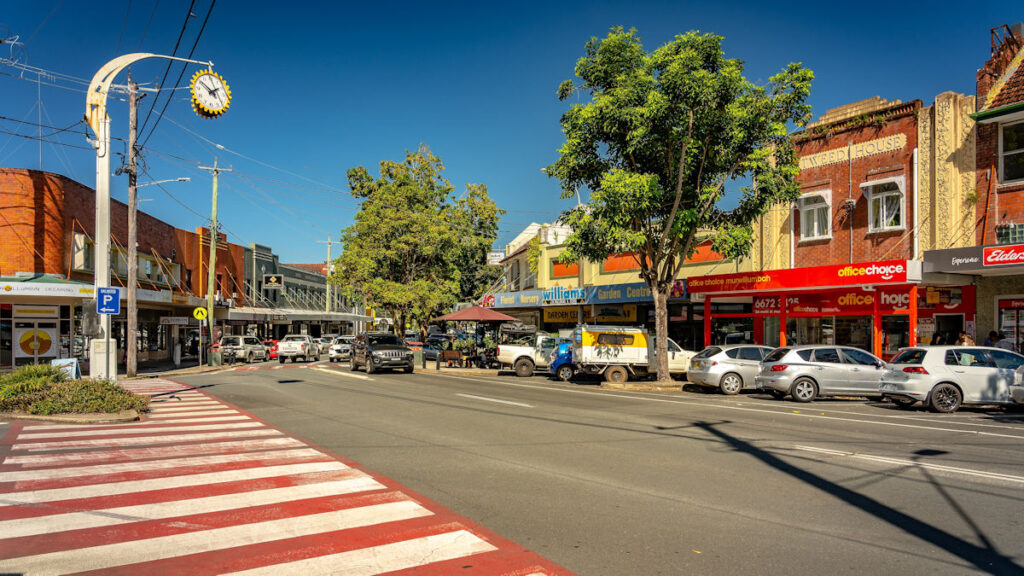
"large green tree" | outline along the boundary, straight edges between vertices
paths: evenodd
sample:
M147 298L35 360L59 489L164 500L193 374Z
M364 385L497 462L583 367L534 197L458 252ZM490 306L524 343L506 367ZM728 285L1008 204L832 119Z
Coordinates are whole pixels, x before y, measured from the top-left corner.
M562 101L583 93L591 100L572 104L560 119L566 140L555 163L546 170L560 181L565 198L584 186L592 192L588 203L565 214L572 229L562 260L603 259L613 254L632 253L654 297L658 379L668 381L667 346L667 299L671 284L701 237L712 237L717 251L731 258L744 257L753 245L753 223L772 205L798 197L798 160L789 136L790 126L804 126L811 113L806 101L814 74L799 64L791 63L761 87L745 79L743 61L724 57L721 36L689 31L648 54L635 31L614 27L604 39L591 38L575 68L576 80L566 80L557 90ZM728 186L736 200L723 202Z
M501 212L489 197L485 185L469 184L460 196L443 175L444 164L422 144L416 151L406 151L404 162L381 161L377 178L361 166L349 170L347 174L351 194L361 202L353 224L342 231L342 254L336 261L331 280L352 296L361 296L370 305L387 311L396 321L396 330L401 330L409 319L425 322L458 301L476 298L485 291L493 275L486 265L487 253L496 238Z

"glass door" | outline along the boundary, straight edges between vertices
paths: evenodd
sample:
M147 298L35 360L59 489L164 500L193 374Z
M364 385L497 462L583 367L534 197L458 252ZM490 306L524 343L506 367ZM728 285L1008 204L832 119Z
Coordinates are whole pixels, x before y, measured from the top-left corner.
M48 363L50 359L56 358L59 346L58 326L56 321L44 321L18 320L14 323L13 337L14 365L19 366L44 362Z

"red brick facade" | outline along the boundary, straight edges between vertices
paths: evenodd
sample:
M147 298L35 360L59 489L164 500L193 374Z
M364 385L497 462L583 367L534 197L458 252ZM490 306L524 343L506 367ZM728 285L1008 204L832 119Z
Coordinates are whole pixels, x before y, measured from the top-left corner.
M917 113L921 106L920 101L885 106L853 117L809 127L797 141L797 154L806 160L816 154L834 152L849 154L841 161L814 162L814 166L802 166L799 178L802 194L831 191L829 226L832 238L808 239L802 238L800 210L795 210L794 227L796 247L794 251L795 267L809 267L835 264L911 258L913 250L910 234L914 221L913 151L917 145ZM902 176L903 196L903 227L899 230L872 233L869 229L869 197L861 184ZM869 149L856 150L850 147L874 142L898 135L905 137L905 145L876 154Z
M995 244L997 240L996 227L1009 223L1024 224L1024 183L1003 184L999 178L999 147L1000 119L990 122L980 121L977 125L977 189L978 195L976 240L978 244ZM992 56L977 73L976 80L978 105L982 111L1023 102L1024 66L1018 67L1015 74L1008 78L1012 62L1024 47L1024 37L1007 33L993 48ZM1000 92L989 94L994 89Z
M175 248L178 262L182 265L182 285L193 294L204 298L207 294L207 274L209 258L209 228L201 227L192 232L175 228ZM219 292L223 298L230 299L235 294L236 305L242 306L244 298L244 260L245 250L243 246L227 243L225 234L219 233L218 237L215 269L218 276L214 293Z

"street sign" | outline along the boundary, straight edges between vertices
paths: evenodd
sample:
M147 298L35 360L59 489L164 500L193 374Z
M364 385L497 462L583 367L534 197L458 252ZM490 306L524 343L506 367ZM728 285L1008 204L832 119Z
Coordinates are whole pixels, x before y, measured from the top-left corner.
M263 277L263 289L282 289L284 282L284 276L281 274L265 274Z
M120 314L121 309L120 302L120 289L117 287L98 287L96 314L116 315Z
M201 321L207 318L208 314L207 308L202 307L196 307L193 311L193 316L197 319Z

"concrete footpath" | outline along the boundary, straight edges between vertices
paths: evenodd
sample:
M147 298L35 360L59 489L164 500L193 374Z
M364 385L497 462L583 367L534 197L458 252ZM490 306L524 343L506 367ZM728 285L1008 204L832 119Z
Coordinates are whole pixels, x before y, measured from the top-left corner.
M125 389L152 396L152 410L138 423L82 426L12 422L0 443L0 573L188 574L193 575L230 573L286 575L345 574L464 574L553 575L570 572L390 480L272 426L246 412L201 391L160 377L121 381Z

